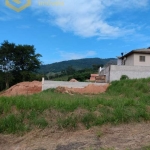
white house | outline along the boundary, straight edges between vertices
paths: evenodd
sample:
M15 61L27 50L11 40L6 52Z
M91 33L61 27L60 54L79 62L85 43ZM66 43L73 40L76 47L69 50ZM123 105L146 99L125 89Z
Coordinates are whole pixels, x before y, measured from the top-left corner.
M128 53L124 55L123 56L123 52L121 57L118 57L117 65L121 65L132 66L150 66L150 49L141 49L137 50L133 50Z
M122 56L118 57L117 64L118 65L110 65L100 72L100 75L106 75L106 82L110 82L116 80L120 80L120 77L123 75L127 75L130 79L137 78L145 78L150 77L150 49L139 49L137 50L133 50L128 53L124 55L122 52Z

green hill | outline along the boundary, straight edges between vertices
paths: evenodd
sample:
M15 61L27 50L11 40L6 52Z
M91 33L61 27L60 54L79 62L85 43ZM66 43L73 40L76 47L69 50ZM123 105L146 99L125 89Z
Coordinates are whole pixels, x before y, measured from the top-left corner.
M50 64L44 65L43 64L39 70L40 73L56 72L59 72L66 69L68 66L72 66L74 69L79 70L87 68L92 68L92 65L106 65L107 63L116 64L116 59L114 58L100 59L102 58L87 58L83 59L71 60L66 61L58 62Z

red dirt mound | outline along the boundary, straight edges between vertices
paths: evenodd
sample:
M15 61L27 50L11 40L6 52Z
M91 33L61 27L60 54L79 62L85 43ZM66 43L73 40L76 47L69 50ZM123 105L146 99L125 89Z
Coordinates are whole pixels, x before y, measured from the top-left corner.
M79 82L75 79L72 79L68 82Z
M15 85L11 87L7 90L1 93L0 92L0 96L9 96L24 95L28 95L41 92L42 90L42 83L38 81L33 81L31 82L22 82Z
M83 88L73 88L61 87L57 87L56 90L57 92L66 93L72 93L87 94L97 94L102 93L106 91L109 85L110 84L100 85L89 84L89 85Z

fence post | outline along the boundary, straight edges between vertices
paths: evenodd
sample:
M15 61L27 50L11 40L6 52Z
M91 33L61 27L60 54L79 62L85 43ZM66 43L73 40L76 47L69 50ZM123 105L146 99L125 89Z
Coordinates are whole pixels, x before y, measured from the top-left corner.
M42 92L44 89L44 77L42 77Z

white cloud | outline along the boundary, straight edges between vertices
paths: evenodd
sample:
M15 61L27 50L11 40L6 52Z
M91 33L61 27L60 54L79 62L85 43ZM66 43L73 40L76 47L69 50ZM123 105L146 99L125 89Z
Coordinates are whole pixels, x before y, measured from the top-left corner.
M12 20L21 19L21 16L18 12L16 16L16 12L12 12L12 13L7 10L6 9L5 7L7 6L2 6L4 5L0 6L0 21L7 21Z
M58 53L63 60L79 59L83 58L92 57L96 55L96 52L94 51L87 51L83 53L76 53L72 52L58 51Z
M114 13L114 9L116 12L121 10L122 9L140 9L148 6L149 0L125 0L127 1L119 0L90 0L92 1L86 0L80 0L76 1L66 0L59 0L64 2L64 6L42 6L38 6L38 1L33 0L34 7L32 8L37 8L42 9L42 8L47 12L48 12L50 16L49 18L50 22L59 27L64 31L69 32L67 31L72 32L77 35L84 37L91 37L96 36L100 38L113 38L120 37L126 35L133 34L134 32L133 28L126 28L124 25L120 27L120 26L116 24L111 25L105 20L108 18ZM48 2L51 0L42 0Z
M123 0L112 0L114 1L110 0L106 0L102 2L104 3L103 4L107 6L118 6L122 8L134 8L139 7L137 8L142 7L148 6L149 0L125 0L127 1Z

